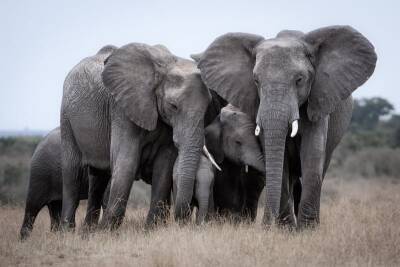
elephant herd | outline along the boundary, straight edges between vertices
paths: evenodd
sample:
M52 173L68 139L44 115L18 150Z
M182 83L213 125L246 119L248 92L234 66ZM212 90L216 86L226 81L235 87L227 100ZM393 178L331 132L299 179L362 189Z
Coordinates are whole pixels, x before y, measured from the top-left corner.
M374 73L377 58L373 45L358 31L349 26L329 26L306 33L286 30L269 39L254 34L238 33L227 33L215 39L203 53L192 55L193 61L175 56L164 46L133 43L120 47L106 45L96 54L80 61L68 74L64 82L60 118L60 127L50 132L38 146L32 158L30 179L24 219L20 234L21 239L28 237L37 214L46 205L49 210L52 229L73 229L75 225L75 212L81 199L89 199L82 229L116 229L123 220L133 181L140 179L151 185L151 200L145 226L150 227L166 221L173 201L175 219L185 223L191 216L193 207L197 205L196 222L201 223L215 216L231 216L238 220L255 220L261 191L266 187L266 196L262 223L267 225L276 224L301 229L319 224L321 186L333 152L344 134L352 115L352 93Z

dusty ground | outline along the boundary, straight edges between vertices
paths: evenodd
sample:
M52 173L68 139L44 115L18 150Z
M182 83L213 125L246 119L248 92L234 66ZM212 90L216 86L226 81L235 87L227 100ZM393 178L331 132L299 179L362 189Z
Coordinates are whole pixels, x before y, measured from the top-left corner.
M211 224L199 227L191 225L182 228L172 222L168 226L149 232L144 232L143 225L146 210L128 209L127 219L119 231L112 233L97 233L84 240L77 234L54 234L49 231L49 221L47 211L43 210L36 223L34 231L30 239L22 243L16 240L22 218L22 208L4 206L0 208L0 266L26 266L53 265L58 266L123 266L127 265L140 266L248 266L331 266L335 265L360 266L400 266L400 184L388 179L380 180L358 180L351 182L335 179L328 179L324 183L321 224L317 230L298 233L290 233L279 229L263 230L259 221L254 225ZM82 210L80 210L78 222L82 220Z

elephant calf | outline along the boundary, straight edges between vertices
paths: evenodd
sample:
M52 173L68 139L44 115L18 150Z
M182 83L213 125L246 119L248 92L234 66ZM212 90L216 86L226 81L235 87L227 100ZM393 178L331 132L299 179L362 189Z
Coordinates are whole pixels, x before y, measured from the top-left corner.
M222 167L218 172L206 156L202 156L197 172L192 206L198 206L196 222L201 223L207 218L207 214L211 213L215 210L216 214L226 216L231 216L237 219L250 217L251 221L255 219L257 212L258 199L264 186L264 162L261 149L256 138L253 133L256 126L247 115L231 105L222 108L220 115L205 129L205 142L211 153L215 158L216 162ZM177 179L174 174L174 191L176 191Z
M32 157L31 164L30 177L24 217L20 233L20 239L23 240L27 238L33 229L33 225L37 215L44 206L48 207L51 223L51 231L58 229L60 223L62 204L62 185L61 162L61 142L60 129L56 128L49 133L38 145ZM80 172L81 181L79 199L83 200L88 198L88 168L82 168ZM106 194L104 199L107 199Z

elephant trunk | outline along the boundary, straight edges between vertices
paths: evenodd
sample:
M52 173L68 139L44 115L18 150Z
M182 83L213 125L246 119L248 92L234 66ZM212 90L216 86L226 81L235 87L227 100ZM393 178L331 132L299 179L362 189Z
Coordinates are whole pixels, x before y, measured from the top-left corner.
M195 128L185 127L184 134L180 140L184 140L178 147L179 152L177 166L177 182L178 180L175 211L175 218L178 220L185 220L189 218L191 210L190 205L192 199L194 187L195 178L198 166L204 143L204 131L203 120L197 122ZM189 134L187 129L193 129Z
M292 126L293 127L291 136L293 137L297 133L297 120L299 119L297 101L289 101L290 104L268 104L264 110L259 114L263 132L265 163L266 191L266 207L264 217L264 223L269 224L273 223L279 217L282 183L284 158L286 139L288 132L289 126L292 122L296 121Z

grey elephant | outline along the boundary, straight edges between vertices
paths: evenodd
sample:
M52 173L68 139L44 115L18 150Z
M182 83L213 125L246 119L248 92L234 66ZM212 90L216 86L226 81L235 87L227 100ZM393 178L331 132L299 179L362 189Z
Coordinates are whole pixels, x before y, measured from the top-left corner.
M202 156L197 172L193 200L192 204L198 208L196 223L202 223L212 214L219 216L228 216L240 220L246 218L254 220L257 214L258 199L264 186L264 162L261 148L254 134L255 124L249 116L231 105L229 105L221 109L220 113L211 124L206 127L205 132L205 142L217 164L217 165L210 163L210 157ZM177 178L174 174L174 191L176 190ZM216 166L219 166L218 171Z
M177 174L180 178L174 215L179 219L188 217L197 167L204 143L204 117L211 98L209 91L204 85L194 62L174 56L164 47L159 45L153 46L136 43L132 43L119 48L108 46L102 48L96 55L86 58L73 68L67 76L64 85L61 113L63 195L62 224L67 228L75 226L75 213L79 199L79 189L78 170L80 165L87 165L97 170L95 179L89 185L88 203L98 205L99 194L89 190L104 179L106 172L111 172L111 187L107 208L100 223L101 228L114 228L119 226L123 219L129 194L133 181L138 174L141 163L146 161L146 157L154 157L162 146L176 145L178 152L178 161ZM152 222L166 212L163 203L168 203L172 184L172 171L175 158L166 152L170 160L160 160L153 163L160 172L152 174L152 188L151 205L147 221ZM85 224L91 224L93 215L89 213L85 219ZM170 175L171 179L162 179Z
M228 33L217 38L202 54L198 64L204 82L226 100L250 115L257 124L255 134L260 136L265 156L266 184L266 202L263 223L270 224L285 217L294 210L287 198L290 194L291 182L286 189L281 181L289 178L292 182L301 176L302 191L298 211L297 225L299 229L317 224L319 219L321 185L334 148L340 140L351 116L352 110L351 93L364 83L374 72L377 58L373 45L359 32L348 26L332 26L315 30L305 34L298 31L282 31L275 38L267 39L259 35L242 33ZM291 127L290 139L288 132Z
M32 157L31 162L28 192L26 200L25 211L24 217L20 232L20 239L23 240L27 238L31 232L37 215L44 206L48 207L51 225L51 230L54 231L58 229L60 223L62 204L62 187L61 164L61 138L60 129L56 128L49 133L38 145ZM88 194L89 174L89 168L83 167L79 173L80 186L79 197L80 200L87 199ZM107 196L106 194L103 201L103 209L105 207ZM98 212L96 216L100 216Z

